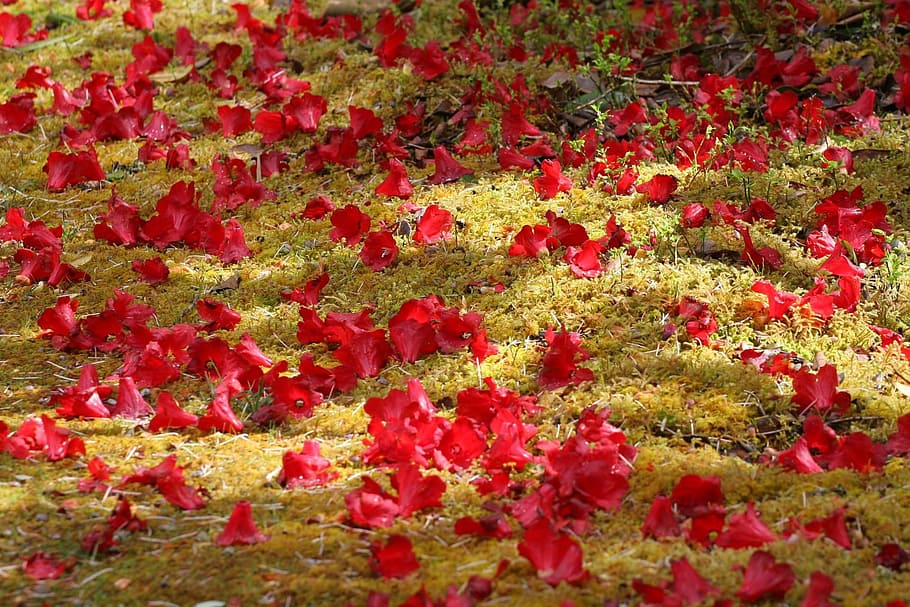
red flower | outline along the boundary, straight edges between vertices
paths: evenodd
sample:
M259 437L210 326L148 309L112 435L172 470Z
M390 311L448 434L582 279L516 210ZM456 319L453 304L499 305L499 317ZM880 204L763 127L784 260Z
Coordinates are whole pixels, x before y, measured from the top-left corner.
M182 467L176 465L176 454L171 454L158 465L150 469L142 467L138 468L134 473L124 477L120 484L120 487L133 483L137 483L156 487L160 493L167 501L184 510L193 510L203 508L205 503L197 490L186 485Z
M87 150L68 154L56 151L51 152L43 169L48 175L47 188L52 191L59 191L71 185L91 181L100 181L105 179L106 175L98 162L94 147Z
M544 160L541 164L541 170L543 175L536 177L534 181L534 189L542 199L546 200L552 198L560 192L565 192L570 191L573 185L571 180L562 174L560 162L556 160Z
M42 551L38 551L23 559L22 569L27 576L35 580L57 579L70 567L74 564L75 559L59 559Z
M301 211L296 212L292 215L305 219L317 220L334 211L335 207L331 200L327 197L322 195L311 198L307 203L306 207Z
M392 265L398 257L400 251L394 237L388 229L383 229L378 231L370 232L365 239L360 252L358 256L365 265L375 271L381 271Z
M282 468L277 480L279 484L288 489L293 489L297 487L312 487L324 485L338 477L338 472L329 471L332 462L321 456L319 443L309 440L304 442L301 452L289 451L285 452L282 458Z
M585 381L592 381L594 377L593 373L589 368L579 367L577 363L588 359L590 355L581 346L581 336L576 332L568 332L562 328L558 334L550 327L545 336L548 345L548 349L543 358L538 378L538 384L542 389L549 390L572 384L576 385Z
M399 515L404 518L408 518L415 512L428 508L442 506L440 498L446 489L446 483L437 475L423 477L417 466L410 463L403 463L398 466L396 473L391 475L391 484L398 494Z
M197 426L202 431L214 430L215 431L229 433L239 433L243 428L243 422L239 420L232 408L230 402L230 390L227 389L223 383L216 388L216 393L214 398L209 404L205 415L199 419Z
M692 203L683 206L681 210L681 225L686 228L697 228L702 227L710 214L707 208L702 203Z
M413 547L409 539L403 535L392 534L384 545L378 541L371 544L370 548L371 552L370 565L371 569L386 579L403 578L418 570L420 566L413 551Z
M0 135L4 135L15 132L25 133L33 129L37 122L34 109L35 93L22 93L13 96L5 103L0 104Z
M555 237L551 236L552 229L548 226L540 225L531 226L525 225L516 235L512 244L509 249L509 256L522 256L530 258L535 258L545 251L548 252L557 248L560 244Z
M335 358L344 365L349 367L359 378L375 377L382 370L392 353L391 347L386 339L386 330L378 329L373 331L367 331L354 334L350 339L334 352Z
M716 477L704 477L696 475L685 475L678 481L671 494L671 501L681 515L687 517L697 517L723 509L724 497L721 490L720 479Z
M259 531L252 516L251 505L249 501L238 501L235 505L224 529L214 541L218 546L232 546L242 544L250 545L267 541L270 536Z
M131 269L139 274L139 279L153 286L166 282L169 276L169 268L161 258L157 256L147 260L131 260Z
M103 401L111 392L111 387L98 384L98 376L95 366L90 363L82 366L76 387L70 386L61 390L55 390L50 399L50 405L57 405L56 414L64 418L109 418L111 414L108 408Z
M162 10L163 6L161 0L130 0L130 8L123 15L123 23L134 28L142 30L150 30L154 29L154 15Z
M368 528L381 528L390 527L399 513L399 507L397 501L376 482L372 478L365 476L362 480L363 486L345 495L345 501L351 523L358 526Z
M187 412L178 405L171 394L167 391L163 391L158 394L156 405L156 414L149 423L148 432L156 432L165 429L173 429L187 427L192 427L198 424L198 416Z
M526 119L524 109L517 103L513 102L509 106L507 110L503 112L501 119L501 129L503 141L506 145L511 147L517 145L520 138L524 135L531 137L536 137L541 135L541 131Z
M382 130L383 124L382 120L370 109L352 106L348 106L350 121L351 132L354 139L359 140L367 136L374 135L378 133Z
M222 105L217 108L218 117L222 133L224 137L235 137L248 131L252 128L251 113L249 109L242 106L232 106Z
M120 377L116 403L110 414L115 417L124 417L130 419L135 419L155 413L150 406L141 395L132 377Z
M832 412L842 415L850 407L851 397L848 392L837 390L839 380L837 370L833 365L827 364L820 368L817 373L813 374L808 367L802 367L793 378L793 388L795 393L791 398L791 402L798 406L798 414L802 415L812 409L823 415Z
M337 209L332 212L331 221L333 227L329 234L330 237L333 242L338 242L343 239L347 247L352 247L360 242L365 234L369 231L371 220L369 215L360 211L360 210L355 204L350 204L341 209Z
M636 190L647 195L649 201L655 204L663 204L669 201L678 186L678 181L675 177L670 175L658 174L649 180L636 186Z
M825 471L816 461L808 447L808 443L805 437L800 436L790 448L780 453L775 461L778 465L801 474L810 474Z
M715 545L725 548L736 548L757 547L776 540L777 536L763 523L755 511L753 502L749 502L745 513L732 515L727 524L727 529L716 538Z
M389 160L389 174L386 178L380 185L376 187L375 192L379 194L407 199L413 194L413 187L409 180L405 167L399 160L393 158Z
M427 180L428 184L435 185L457 181L464 176L473 174L473 170L463 166L455 160L444 146L438 146L434 148L434 160L435 172Z
M658 495L654 499L644 522L642 526L641 531L644 537L652 537L656 539L661 539L667 537L675 537L681 535L681 530L675 514L674 514L671 499L663 495Z
M605 250L603 246L599 241L593 240L588 240L580 247L569 246L566 251L563 258L569 265L572 272L575 276L582 278L594 278L603 274L605 270L602 261L601 255Z
M451 237L450 231L453 225L453 218L451 212L445 209L441 209L438 205L433 204L425 208L417 221L413 239L416 243L433 244Z
M525 531L524 539L518 545L518 552L532 563L539 577L555 588L562 580L574 585L586 580L590 573L583 567L583 554L580 545L566 534L554 531L550 523L546 519L541 519Z
M286 116L293 118L303 133L312 133L317 131L321 117L327 112L327 103L324 97L305 92L303 94L292 97L284 106L283 112Z
M786 563L777 563L770 553L763 551L757 551L752 555L744 572L744 577L742 585L735 595L747 603L754 603L764 599L771 599L782 600L794 583L796 576L791 566Z
M800 603L800 607L835 607L835 604L830 602L829 600L834 589L834 583L831 577L819 571L815 571L810 574L810 579L804 600Z
M751 290L757 293L764 294L768 299L768 320L774 320L783 319L790 309L796 302L798 298L795 294L785 291L778 291L771 282L764 280L758 280L752 285Z
M424 48L413 48L408 57L413 65L414 71L428 81L433 80L439 76L449 71L450 66L443 51L439 42L434 40L427 43Z
M207 322L199 327L199 330L209 332L220 330L232 330L239 324L242 319L240 314L222 302L218 302L208 297L205 297L196 301L196 308L197 312L202 319Z

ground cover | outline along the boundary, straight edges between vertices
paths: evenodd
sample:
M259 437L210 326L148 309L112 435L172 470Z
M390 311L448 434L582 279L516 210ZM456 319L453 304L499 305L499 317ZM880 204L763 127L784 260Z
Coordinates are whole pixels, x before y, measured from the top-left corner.
M408 2L361 14L321 3L20 2L0 10L3 77L0 81L0 385L0 596L10 605L688 605L705 604L902 605L910 576L910 412L907 122L910 76L907 3L752 3Z

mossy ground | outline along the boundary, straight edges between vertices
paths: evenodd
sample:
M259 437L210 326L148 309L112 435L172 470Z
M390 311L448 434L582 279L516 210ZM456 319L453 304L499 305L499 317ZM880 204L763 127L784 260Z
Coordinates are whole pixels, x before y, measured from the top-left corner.
M793 350L809 361L822 353L845 377L842 387L854 396L854 416L837 427L842 432L861 429L881 441L910 405L895 383L910 383L910 365L893 351L876 350L867 321L906 331L910 310L909 260L898 255L895 268L872 270L858 313L838 313L825 327L802 317L757 328L747 310L762 298L749 290L759 273L739 261L735 236L720 229L679 231L679 207L688 202L743 201L743 186L724 172L680 172L668 165L642 166L642 180L660 171L681 177L679 193L669 205L650 207L641 196L617 196L579 187L546 202L536 197L529 174L503 174L490 156L467 157L476 178L434 188L421 182L431 169L408 168L417 187L413 203L448 208L459 222L455 239L430 248L404 244L397 264L378 274L359 264L355 251L329 241L327 224L290 218L311 196L326 194L339 206L357 203L377 221L395 222L398 204L372 194L385 174L369 161L352 170L304 173L295 155L311 143L305 135L280 144L292 154L291 170L266 182L278 199L236 211L256 256L228 266L198 252L177 248L165 252L172 278L154 289L138 281L128 262L158 254L147 248L126 249L91 240L92 227L110 195L110 184L47 192L42 168L63 122L42 117L39 130L4 137L0 149L0 203L64 228L65 259L93 276L58 291L45 285L17 286L6 278L0 289L0 416L15 429L27 415L49 413L49 390L74 383L82 364L94 362L104 376L120 364L113 356L57 352L38 336L37 316L63 293L79 297L81 313L97 312L118 287L155 308L159 325L196 321L192 303L235 274L240 286L216 294L244 317L235 335L248 331L268 355L294 363L307 350L295 340L297 309L279 297L281 288L298 286L324 268L331 276L318 312L352 312L370 304L379 327L408 299L438 293L448 304L479 312L499 353L476 367L466 355L435 355L412 364L394 365L316 410L315 416L272 429L251 429L240 435L181 433L150 434L126 421L64 422L85 441L88 453L117 468L116 476L176 453L192 485L204 485L212 497L202 512L180 512L145 487L127 494L150 530L125 538L116 553L94 557L79 550L80 537L108 516L116 497L78 494L75 481L86 476L84 461L19 461L0 455L0 596L7 605L191 605L211 599L246 605L362 605L369 590L383 590L400 601L424 586L435 597L474 574L491 577L502 558L511 560L487 604L555 605L567 597L587 606L632 597L631 579L662 580L668 560L685 555L702 574L727 592L735 592L750 551L696 549L679 540L643 541L639 529L653 498L690 473L719 476L731 512L755 500L764 520L778 532L790 516L806 522L846 505L855 548L849 552L824 541L774 542L768 550L792 564L800 581L787 599L798 601L810 572L820 569L835 578L836 596L847 605L876 604L906 596L910 576L874 566L875 547L887 542L910 543L910 466L893 460L882 473L864 475L845 470L801 476L758 463L765 449L787 447L799 429L789 402L790 387L741 363L736 355L742 343ZM343 526L344 496L369 472L359 461L366 424L362 403L417 376L436 402L478 382L478 374L523 393L535 393L542 330L559 324L583 334L596 382L541 395L540 437L564 439L581 409L594 403L605 405L640 452L621 511L596 516L595 532L581 541L592 579L581 586L548 587L517 552L514 543L459 538L451 527L458 517L482 512L468 474L445 476L444 508L396 523L390 531L407 533L422 565L419 573L401 581L382 581L370 572L368 542L382 534ZM896 116L883 122L882 135L848 142L851 147L887 150L885 157L860 161L850 177L819 169L819 153L801 146L775 156L768 174L752 175L752 192L766 196L779 211L778 228L754 233L758 244L771 244L784 253L783 268L763 275L787 290L807 290L817 266L794 243L817 201L837 189L863 186L867 200L885 200L898 241L910 231L908 123ZM369 107L388 120L417 94L432 106L458 92L457 73L429 86L406 69L380 69L370 52L337 42L305 42L287 49L314 91L330 102L322 125L345 123L348 104ZM660 241L652 253L622 257L617 271L593 280L576 279L559 260L529 261L507 257L512 234L525 224L541 223L548 208L586 226L595 238L613 213L640 244L654 227ZM118 13L93 25L67 21L51 33L51 44L0 54L0 98L14 94L14 81L29 64L46 65L68 87L82 79L69 58L94 51L95 67L118 75L141 35L122 27ZM214 116L215 100L201 85L172 82L155 102L194 135L190 154L205 168L214 155L257 140L253 133L233 140L203 133L202 120ZM228 2L168 3L156 22L159 42L172 44L174 27L183 23L204 43L234 38ZM304 439L317 439L341 476L324 489L285 491L273 481L284 450L298 449ZM111 175L117 193L149 214L156 200L180 179L194 180L210 201L210 171L169 171L157 162L130 174ZM720 325L712 349L661 332L673 304L687 294L709 304ZM212 542L237 499L252 501L255 519L271 540L251 547L219 548ZM79 559L59 580L35 583L23 574L20 559L38 550ZM424 2L414 39L451 38L455 1ZM188 376L171 388L183 406L199 413L211 397L209 385ZM101 166L132 165L139 143L127 142L99 145ZM23 6L39 22L58 9L56 3L28 2ZM735 255L696 256L701 237ZM485 279L505 284L502 294L471 285ZM548 76L543 66L525 73L532 86ZM254 105L261 100L244 92L236 102ZM253 10L265 20L271 9L256 2ZM310 348L324 364L332 361L328 352ZM771 420L779 431L763 433L761 421Z

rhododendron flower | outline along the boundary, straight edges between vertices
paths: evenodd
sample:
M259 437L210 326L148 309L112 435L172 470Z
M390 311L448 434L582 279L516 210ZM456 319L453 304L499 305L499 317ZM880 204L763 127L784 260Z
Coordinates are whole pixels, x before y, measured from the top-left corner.
M566 250L563 258L569 265L570 269L575 276L582 278L594 278L600 276L605 272L605 268L602 262L602 254L606 248L598 241L592 240L588 240L580 247L569 246Z
M532 563L539 577L554 587L565 581L571 584L578 584L589 577L589 573L583 566L583 554L580 545L568 535L553 530L550 522L543 519L526 529L523 540L518 545L518 552Z
M22 571L30 578L37 581L44 580L52 580L58 578L75 563L75 559L60 559L54 556L41 551L37 551L29 556L23 558Z
M392 233L388 229L383 229L378 231L370 232L364 240L361 250L358 255L362 262L368 267L375 271L381 271L387 268L393 264L399 255L399 248Z
M116 403L111 412L111 416L118 417L123 417L129 419L136 419L142 417L146 417L154 413L150 405L145 400L140 393L132 377L127 376L120 378Z
M225 303L216 301L209 297L205 297L196 301L196 310L202 320L207 322L199 327L200 331L211 332L219 330L232 330L241 322L242 318L240 314L231 308Z
M147 523L134 514L130 502L122 496L104 526L97 526L83 537L80 545L83 550L94 554L107 552L119 544L117 534L125 531L133 533L147 529Z
M252 511L250 502L242 500L236 503L223 531L216 538L215 543L220 546L249 545L263 542L268 540L270 536L259 531L252 516Z
M91 181L100 181L106 179L106 175L99 164L94 148L70 154L55 151L51 152L43 169L48 176L47 188L52 191L59 191L71 185Z
M351 523L358 526L368 528L383 528L391 526L399 511L397 500L370 477L366 476L362 478L362 487L354 490L345 495L345 502Z
M82 366L79 379L76 386L55 390L51 395L50 404L57 406L55 413L59 416L65 418L109 418L111 415L110 411L103 401L108 397L112 390L109 386L99 385L97 371L94 365L90 363Z
M652 537L655 539L661 539L667 537L676 537L681 535L681 529L679 523L673 510L673 503L669 497L662 495L658 495L653 500L651 506L643 524L641 530L644 537Z
M137 29L150 31L154 29L154 15L161 11L163 7L162 0L130 0L130 8L123 15L123 23Z
M137 483L150 486L155 486L161 494L167 501L184 510L193 510L202 508L206 505L197 489L187 486L183 474L183 468L176 465L176 454L171 454L155 467L151 468L140 467L132 474L125 476L120 483L121 488L132 483Z
M238 433L242 431L243 427L243 423L236 415L231 406L230 402L231 398L230 391L222 384L216 388L215 396L208 406L205 415L199 419L197 426L200 430L205 431L212 430L220 432L233 433Z
M342 209L337 209L332 212L331 221L333 227L329 234L333 242L344 240L346 246L352 247L360 242L365 234L369 231L371 220L369 215L360 211L359 207L353 204L349 204Z
M812 409L823 415L833 412L841 415L845 413L851 404L851 397L848 392L836 389L839 383L837 369L832 365L828 364L821 367L817 373L812 373L808 367L801 368L793 378L793 388L795 393L791 398L791 402L798 406L798 414L802 415Z
M422 476L417 466L410 463L403 463L398 466L397 470L390 478L392 486L398 494L397 500L399 508L399 517L408 518L415 512L429 508L442 506L440 499L446 488L446 484L438 475Z
M5 103L0 104L0 135L5 135L15 132L26 133L33 129L37 123L34 107L35 93L22 93L13 96Z
M590 357L589 353L581 347L582 337L576 332L568 332L562 328L558 333L551 328L546 331L545 337L548 345L548 349L543 358L538 378L538 384L542 389L551 390L568 385L576 385L585 381L592 381L595 377L590 369L578 366L578 362L586 360Z
M451 237L450 231L453 225L453 218L451 212L441 208L437 205L433 204L424 209L416 223L416 228L413 236L413 240L418 243L429 244L433 244Z
M131 269L139 274L139 279L153 286L161 284L167 281L170 273L169 268L159 255L147 260L131 260Z
M158 395L156 403L156 409L155 416L151 419L148 429L149 432L155 432L166 429L174 429L188 427L195 427L198 423L198 416L190 413L181 408L170 393L166 391L161 391Z
M778 563L770 553L763 551L757 551L752 555L744 572L743 583L735 595L747 603L754 603L764 599L771 599L782 600L795 582L796 576L791 566L786 563Z
M434 148L434 160L435 172L427 179L427 183L433 185L437 185L456 181L467 175L472 175L474 171L462 165L455 160L444 146L438 146Z
M649 180L636 186L636 190L640 193L646 194L650 202L656 204L663 204L669 201L671 197L676 190L678 185L678 181L676 177L670 175L658 174Z
M389 174L386 178L375 190L377 194L407 199L413 194L413 187L408 177L405 167L399 160L393 158L389 160Z
M338 477L338 473L330 470L331 462L320 455L320 445L315 441L307 440L299 452L287 451L282 456L282 467L277 479L278 483L287 489L293 489L297 487L312 487L324 485Z
M370 563L371 569L385 579L403 578L418 570L420 566L414 553L412 544L408 538L399 534L392 534L384 545L378 541L372 543L370 547L371 554Z
M727 522L727 527L715 540L715 545L724 548L736 548L757 547L776 540L777 536L762 522L754 508L754 502L749 502L745 513L732 515Z
M535 258L543 252L548 252L554 250L559 246L559 242L555 237L551 236L552 229L548 226L540 225L531 226L525 225L516 235L513 243L509 249L509 256L522 256L530 258Z
M555 160L546 160L541 163L542 175L535 178L534 183L534 189L541 198L545 200L553 198L560 192L566 192L571 190L573 186L572 181L567 176L563 175L559 161Z

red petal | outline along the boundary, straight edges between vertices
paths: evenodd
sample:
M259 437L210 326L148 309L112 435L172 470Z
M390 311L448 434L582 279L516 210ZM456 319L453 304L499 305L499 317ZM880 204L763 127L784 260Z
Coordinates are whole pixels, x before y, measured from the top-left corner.
M220 546L231 546L241 544L256 544L268 540L270 536L259 531L252 516L251 505L249 501L237 501L226 525L214 542Z
M416 571L420 568L410 540L403 535L392 534L385 545L375 541L371 546L370 566L373 571L381 575L384 579L403 578Z

